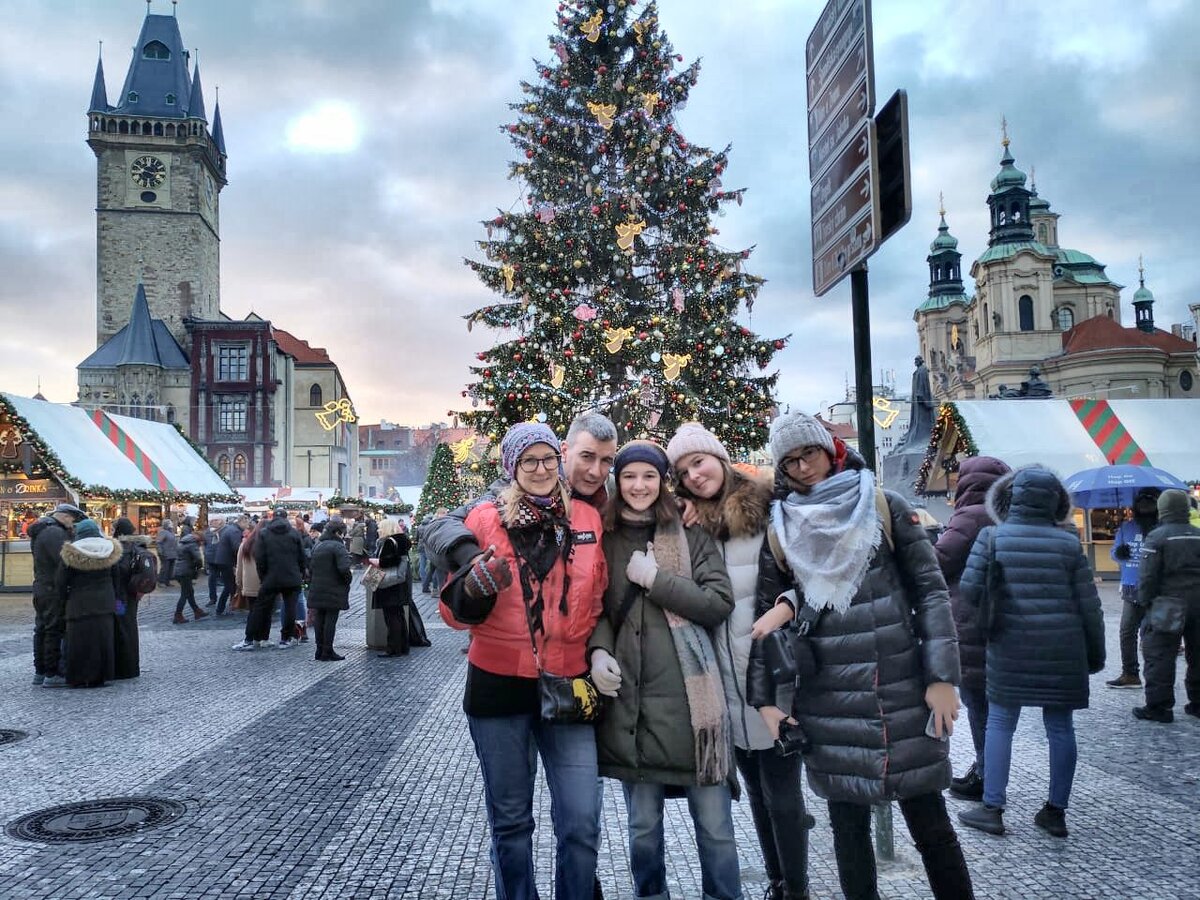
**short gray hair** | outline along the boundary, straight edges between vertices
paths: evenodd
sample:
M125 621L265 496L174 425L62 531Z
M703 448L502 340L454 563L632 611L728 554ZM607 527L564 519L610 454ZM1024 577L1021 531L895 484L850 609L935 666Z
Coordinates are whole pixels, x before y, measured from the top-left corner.
M586 432L596 440L602 442L616 442L618 438L616 427L612 421L597 411L587 411L580 414L571 422L566 437L566 442L570 445L579 434Z

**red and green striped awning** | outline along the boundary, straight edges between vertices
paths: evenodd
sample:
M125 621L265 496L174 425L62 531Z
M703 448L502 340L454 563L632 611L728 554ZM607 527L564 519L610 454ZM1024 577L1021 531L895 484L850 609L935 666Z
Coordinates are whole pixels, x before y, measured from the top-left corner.
M1132 437L1110 406L1107 400L1077 399L1068 402L1089 435L1103 453L1109 464L1150 465L1149 459Z
M90 417L101 431L119 451L135 465L141 473L157 490L174 492L176 489L166 476L148 455L109 417L102 410L91 410Z

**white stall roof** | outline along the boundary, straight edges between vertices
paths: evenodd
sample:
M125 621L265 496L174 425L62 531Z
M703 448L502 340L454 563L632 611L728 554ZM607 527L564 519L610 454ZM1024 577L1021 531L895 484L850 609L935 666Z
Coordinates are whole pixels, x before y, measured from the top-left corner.
M109 418L154 462L176 491L200 495L215 494L233 495L233 490L229 486L180 434L173 425L118 415L108 414Z
M1063 478L1082 470L1108 464L1103 454L1084 428L1066 400L1002 400L956 401L952 404L963 420L978 450L978 455L992 456L1002 460L1013 468L1035 464L1047 467Z
M1145 454L1152 466L1162 469L1189 483L1200 483L1200 399L1109 400L1110 407Z
M131 461L122 454L99 430L84 410L77 407L26 398L4 393L3 397L21 417L27 421L36 434L58 457L67 473L87 486L93 485L113 490L152 491L156 489Z

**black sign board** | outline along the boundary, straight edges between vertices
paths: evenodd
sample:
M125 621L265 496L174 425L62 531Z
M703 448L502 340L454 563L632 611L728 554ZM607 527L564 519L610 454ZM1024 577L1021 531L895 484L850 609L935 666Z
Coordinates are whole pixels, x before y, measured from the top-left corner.
M884 241L910 220L912 209L908 125L907 92L902 89L896 91L875 117L876 144L877 150L879 222L880 227L879 244Z
M65 501L69 499L67 492L56 480L49 479L0 478L0 501L17 502L28 501L32 502L45 501Z

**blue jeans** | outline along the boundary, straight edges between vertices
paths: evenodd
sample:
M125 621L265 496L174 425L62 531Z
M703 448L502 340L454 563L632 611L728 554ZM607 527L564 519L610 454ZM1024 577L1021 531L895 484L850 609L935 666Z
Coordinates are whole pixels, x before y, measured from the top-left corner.
M959 690L961 699L966 708L968 721L975 754L975 765L978 776L982 778L985 770L985 738L988 721L988 714L989 706L985 689L960 686Z
M544 722L534 714L500 717L468 717L469 728L483 775L486 805L491 834L491 854L497 900L538 900L531 839L534 831L533 802L537 754L541 755L551 796L551 815L556 839L555 900L592 900L600 835L595 734L592 725L562 725Z
M295 615L295 622L305 623L307 616L306 592L301 589L297 596ZM279 604L280 617L281 635L285 633L287 625L289 624L286 620L286 604Z
M985 753L984 788L984 804L1004 809L1010 769L1012 740L1022 707L1005 707L991 701L989 708ZM1062 809L1067 809L1077 761L1077 750L1073 721L1073 710L1061 707L1042 708L1043 722L1049 745L1050 778L1048 803Z
M739 865L731 816L731 796L727 784L701 786L695 785L684 788L695 830L701 868L704 900L742 900ZM623 782L629 825L630 862L636 897L642 900L669 900L666 878L663 815L665 790L662 784Z

